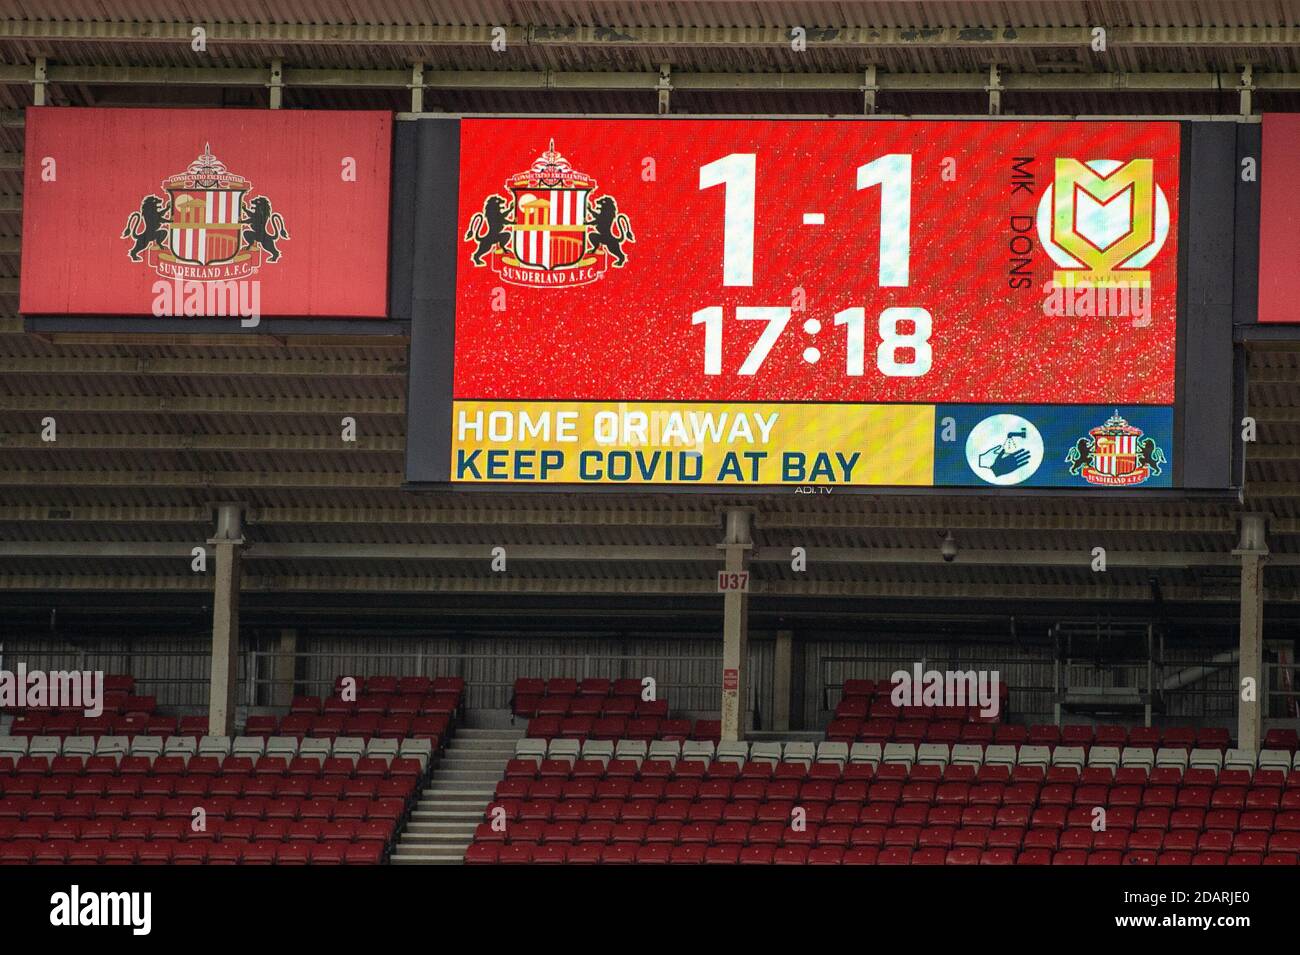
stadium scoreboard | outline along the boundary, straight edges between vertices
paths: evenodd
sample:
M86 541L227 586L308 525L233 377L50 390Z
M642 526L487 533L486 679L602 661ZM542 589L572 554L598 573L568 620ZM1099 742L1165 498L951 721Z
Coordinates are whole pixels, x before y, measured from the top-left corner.
M408 481L437 484L731 489L936 487L1059 488L1106 491L1179 487L1185 426L1179 400L1189 359L1182 334L1188 310L1183 283L1189 123L1144 121L881 121L693 119L467 118L432 122L412 136L413 170L441 158L443 181L423 185L414 255L436 285L414 301ZM1226 375L1231 392L1230 319Z

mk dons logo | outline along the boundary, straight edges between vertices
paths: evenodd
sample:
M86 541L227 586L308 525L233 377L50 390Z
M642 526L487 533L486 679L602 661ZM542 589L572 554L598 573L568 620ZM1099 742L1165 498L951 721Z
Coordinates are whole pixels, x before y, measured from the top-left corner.
M1164 192L1154 180L1154 162L1150 159L1134 159L1124 163L1114 160L1093 160L1085 163L1071 158L1056 158L1052 185L1041 199L1037 213L1037 227L1041 241L1058 268L1052 280L1062 288L1115 286L1149 287L1151 274L1147 269L1168 238L1170 223L1169 204Z
M598 183L591 176L574 170L551 141L548 150L538 157L528 170L513 175L504 183L510 198L496 194L487 197L482 210L472 216L463 240L477 244L471 258L475 266L489 265L507 283L535 287L568 287L588 284L602 278L609 267L622 268L628 259L622 245L636 241L627 216L619 211L615 198L607 194L593 199Z
M133 262L146 261L159 275L171 279L201 282L221 282L249 278L264 264L277 262L281 254L277 243L290 238L280 215L273 211L269 197L252 195L252 182L228 170L205 143L204 152L185 171L162 181L163 196L145 195L138 210L130 214L121 237L134 241L128 255Z

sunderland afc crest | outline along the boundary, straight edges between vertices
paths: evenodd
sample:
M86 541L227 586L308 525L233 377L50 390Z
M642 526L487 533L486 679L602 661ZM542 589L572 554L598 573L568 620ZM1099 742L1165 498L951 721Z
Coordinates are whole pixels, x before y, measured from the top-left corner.
M487 198L481 211L472 215L463 239L476 245L470 259L476 267L490 266L507 283L535 287L563 287L589 284L601 278L610 267L621 268L628 262L624 245L636 241L627 216L620 211L614 196L597 195L597 180L575 169L555 148L553 139L548 149L527 170L510 177L505 184L507 196L493 194Z
M1117 412L1101 426L1091 429L1087 436L1079 439L1067 455L1066 462L1070 467L1070 473L1093 485L1102 486L1131 486L1144 483L1149 477L1161 475L1167 459L1155 439L1144 435L1142 430L1130 424Z
M145 261L160 275L170 279L207 282L237 280L254 275L263 264L278 262L281 252L278 243L290 238L280 214L273 211L269 197L252 194L252 184L242 176L230 172L205 143L204 152L184 171L162 181L163 197L151 194L143 198L139 209L131 213L121 237L133 241L128 254L133 263Z

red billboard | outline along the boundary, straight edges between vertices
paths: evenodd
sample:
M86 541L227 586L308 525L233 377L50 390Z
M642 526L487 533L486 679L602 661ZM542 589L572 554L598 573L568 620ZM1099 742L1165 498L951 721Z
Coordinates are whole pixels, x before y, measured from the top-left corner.
M27 109L20 312L32 315L380 317L386 316L392 118L387 112L152 109L95 109L48 107Z
M1258 321L1272 323L1300 322L1300 272L1295 265L1300 248L1300 191L1293 185L1300 174L1300 116L1293 114L1267 114L1263 117L1260 189L1261 208L1260 212Z
M718 402L1172 404L1175 399L1177 260L1180 130L1175 122L676 120L526 118L461 121L453 398L478 401L675 401Z

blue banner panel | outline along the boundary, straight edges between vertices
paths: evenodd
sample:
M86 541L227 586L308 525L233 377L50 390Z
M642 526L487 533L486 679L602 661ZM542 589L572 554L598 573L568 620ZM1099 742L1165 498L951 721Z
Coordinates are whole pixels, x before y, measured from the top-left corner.
M1099 491L1173 487L1173 408L1168 406L1052 405L966 405L944 404L937 406L935 442L935 486L949 486L1086 488Z

